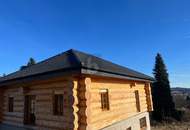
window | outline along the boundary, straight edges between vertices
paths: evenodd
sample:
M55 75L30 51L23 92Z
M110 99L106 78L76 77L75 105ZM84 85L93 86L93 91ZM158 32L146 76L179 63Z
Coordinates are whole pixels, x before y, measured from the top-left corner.
M138 90L136 90L135 93L136 105L137 112L138 112L142 111L140 109L140 99Z
M106 89L102 90L100 90L101 98L101 106L102 110L109 110L109 97L108 90Z
M9 97L8 102L8 110L9 112L13 112L14 108L14 98L13 97Z
M131 127L129 127L125 130L131 130Z
M144 117L140 119L140 129L142 130L146 130L147 126L146 117Z
M53 107L53 111L54 115L63 115L63 95L61 94L58 94L54 95Z

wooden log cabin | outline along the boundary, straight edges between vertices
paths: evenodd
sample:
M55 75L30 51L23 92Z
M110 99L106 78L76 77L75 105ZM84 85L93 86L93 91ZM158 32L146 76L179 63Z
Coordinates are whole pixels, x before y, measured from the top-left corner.
M153 110L152 106L151 91L150 83L154 81L154 79L146 75L110 62L92 55L71 49L65 52L26 68L10 74L4 77L0 78L0 123L22 127L31 128L35 130L150 130L149 111Z

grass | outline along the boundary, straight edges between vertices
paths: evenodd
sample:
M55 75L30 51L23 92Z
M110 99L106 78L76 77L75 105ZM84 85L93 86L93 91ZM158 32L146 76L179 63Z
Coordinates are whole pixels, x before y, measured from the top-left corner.
M180 122L176 123L170 123L172 124L165 123L159 124L155 126L152 127L151 130L190 130L190 122Z
M173 121L160 123L154 122L150 123L152 124L151 130L190 130L190 110L186 109L183 117L183 120L179 122L174 120Z

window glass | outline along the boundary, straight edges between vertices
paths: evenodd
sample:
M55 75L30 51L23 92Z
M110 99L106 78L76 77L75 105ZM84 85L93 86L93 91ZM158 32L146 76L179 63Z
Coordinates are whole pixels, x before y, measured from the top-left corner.
M8 110L9 112L13 112L14 110L14 98L13 97L9 97L8 101L9 107L8 105Z
M140 99L138 90L136 90L135 93L136 105L137 112L140 112L141 111L140 108L141 110L140 105Z
M54 95L54 101L53 105L54 115L63 115L63 95L61 94L58 94Z
M102 110L109 110L109 97L108 90L106 89L102 90L100 90L101 100L101 106Z
M147 126L146 117L144 117L140 119L140 126L141 130L146 130Z

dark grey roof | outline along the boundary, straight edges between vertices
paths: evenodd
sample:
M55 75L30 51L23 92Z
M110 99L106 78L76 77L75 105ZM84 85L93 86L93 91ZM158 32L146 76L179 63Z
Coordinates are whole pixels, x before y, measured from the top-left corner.
M133 70L116 64L110 62L92 55L71 49L65 52L55 56L43 61L24 69L10 74L4 77L0 77L0 83L23 78L40 75L47 73L55 72L63 70L72 70L77 69L75 70L80 70L81 73L88 74L92 74L94 75L104 73L104 77L108 74L110 76L117 77L121 76L125 77L138 79L143 80L148 80L152 81L155 80L151 77Z

